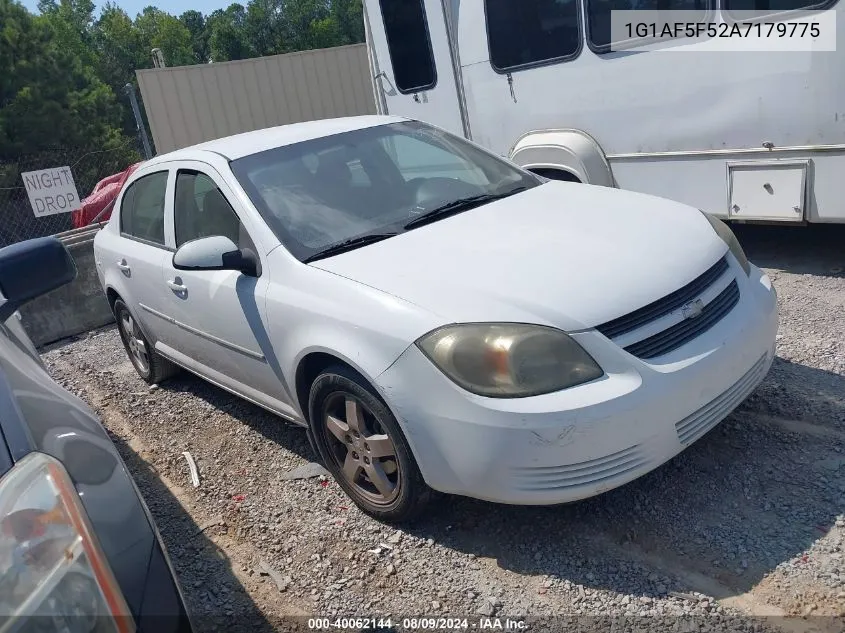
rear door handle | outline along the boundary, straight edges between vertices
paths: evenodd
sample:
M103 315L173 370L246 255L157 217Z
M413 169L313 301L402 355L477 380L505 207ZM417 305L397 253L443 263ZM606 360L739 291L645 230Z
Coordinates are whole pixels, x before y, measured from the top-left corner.
M175 292L183 293L187 291L187 287L181 284L181 279L177 277L177 278L173 280L169 280L166 282L169 288Z
M125 259L123 259L118 261L116 265L117 265L118 269L125 273L129 273L131 271L131 267L127 264Z

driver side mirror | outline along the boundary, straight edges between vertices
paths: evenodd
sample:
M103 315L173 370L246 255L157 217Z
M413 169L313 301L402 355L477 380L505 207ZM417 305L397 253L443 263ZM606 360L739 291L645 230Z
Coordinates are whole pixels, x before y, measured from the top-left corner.
M61 241L54 237L43 237L20 242L0 249L0 291L5 300L0 307L0 322L4 322L25 303L73 281L77 276L77 267L70 253Z
M259 263L257 255L250 249L239 249L232 240L224 236L211 236L186 242L177 250L173 257L173 267L178 270L195 271L234 270L253 277L259 276Z

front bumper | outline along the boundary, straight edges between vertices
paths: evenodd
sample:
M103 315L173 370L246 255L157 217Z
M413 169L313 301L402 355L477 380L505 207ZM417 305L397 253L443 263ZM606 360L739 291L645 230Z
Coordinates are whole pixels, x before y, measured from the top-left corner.
M413 345L375 381L403 429L426 482L436 490L502 503L526 505L564 503L593 496L638 478L675 456L719 423L759 385L773 362L777 322L777 296L768 278L754 266L749 277L737 274L741 297L736 306L712 328L674 352L648 362L632 356L594 330L571 334L605 370L606 376L591 383L555 393L520 399L494 399L472 395L454 384Z

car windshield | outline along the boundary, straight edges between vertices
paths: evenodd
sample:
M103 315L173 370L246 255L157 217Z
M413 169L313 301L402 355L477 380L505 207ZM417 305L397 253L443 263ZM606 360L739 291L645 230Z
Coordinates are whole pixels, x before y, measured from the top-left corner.
M315 139L246 156L231 163L232 171L254 204L277 236L293 255L302 260L317 256L323 251L352 240L361 247L374 240L356 240L366 236L387 236L409 230L422 223L413 221L429 213L435 221L441 211L460 212L460 201L471 199L477 204L538 185L541 180L455 136L419 122L398 122Z

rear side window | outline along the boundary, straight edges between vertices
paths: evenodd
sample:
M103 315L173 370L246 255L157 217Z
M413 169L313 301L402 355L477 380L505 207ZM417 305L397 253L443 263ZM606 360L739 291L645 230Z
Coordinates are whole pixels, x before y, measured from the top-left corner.
M127 188L121 204L121 233L149 242L161 245L165 245L164 226L164 217L165 199L168 176L168 172L164 171L148 175L138 179Z
M397 89L404 94L433 88L436 83L436 71L426 19L426 15L422 0L380 0L381 9L388 47Z
M591 46L599 52L607 52L611 50L611 45L618 42L611 42L611 11L673 11L700 12L699 22L705 21L709 11L716 6L712 0L586 0L587 24L587 36Z
M491 64L497 71L504 72L521 68L563 61L578 56L581 44L578 4L577 0L485 0L486 15Z

